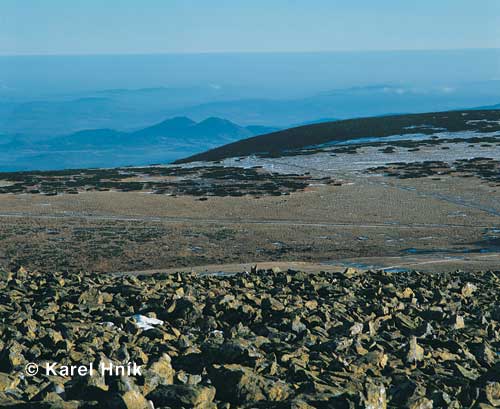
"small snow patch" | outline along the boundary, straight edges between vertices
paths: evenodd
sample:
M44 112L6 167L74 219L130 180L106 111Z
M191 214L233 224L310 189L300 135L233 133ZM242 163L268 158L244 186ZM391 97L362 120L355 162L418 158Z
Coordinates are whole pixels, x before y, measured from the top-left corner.
M137 315L132 316L132 320L133 320L136 327L145 330L153 329L155 325L163 325L164 321L154 318L147 317L139 314L135 314Z

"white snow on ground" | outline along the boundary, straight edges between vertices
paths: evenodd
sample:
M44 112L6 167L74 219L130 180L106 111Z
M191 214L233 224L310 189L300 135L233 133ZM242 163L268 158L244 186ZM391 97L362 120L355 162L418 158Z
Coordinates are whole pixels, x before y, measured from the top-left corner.
M409 130L416 129L431 129L437 131L446 131L446 128L433 127L435 126L428 124L424 124L422 125L413 125L402 128L405 129Z
M311 155L287 156L276 158L261 158L254 156L247 157L240 160L233 158L222 161L223 166L234 166L247 167L260 166L269 171L286 174L310 172L312 175L325 176L321 173L360 171L370 168L397 162L401 163L431 161L443 161L449 163L461 159L470 159L478 157L487 157L500 161L500 146L496 145L485 147L478 144L471 148L468 143L452 143L426 147L421 147L419 151L410 152L407 148L397 147L394 154L380 152L381 147L360 147L357 154L338 153L333 156L332 152L323 152ZM450 149L443 150L442 146Z
M500 132L480 133L468 131L464 132L439 132L429 135L420 134L402 135L396 135L380 138L365 138L320 146L326 150L319 153L308 155L285 156L277 158L261 158L254 155L241 158L236 157L222 160L221 163L207 162L194 162L180 165L185 167L208 166L218 166L250 168L260 166L269 171L284 174L309 172L316 176L326 176L323 173L361 171L370 168L398 162L404 163L430 161L443 161L449 163L461 159L470 159L478 157L486 157L500 161ZM395 146L395 153L385 153L380 151L385 146L359 146L356 154L332 152L338 146L376 142L394 142L404 140L422 140L431 139L454 139L458 141L438 145L420 146L418 151L411 151L407 148ZM461 142L462 139L474 138L493 137L498 138L498 143L477 143Z
M132 320L133 320L136 327L145 330L153 329L155 325L163 325L164 321L154 318L147 317L139 314L137 314L132 316Z
M493 126L500 124L500 121L494 120L484 119L480 119L478 120L468 120L465 122L469 125L474 125L483 123L484 124L490 124Z

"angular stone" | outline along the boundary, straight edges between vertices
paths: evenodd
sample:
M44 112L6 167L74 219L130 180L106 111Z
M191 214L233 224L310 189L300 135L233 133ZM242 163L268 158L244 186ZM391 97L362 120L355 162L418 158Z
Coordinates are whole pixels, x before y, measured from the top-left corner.
M296 317L292 322L292 331L296 333L301 333L307 330L307 326L302 322L301 321L299 317Z
M134 390L130 390L122 394L117 394L105 402L104 405L110 409L153 409L154 407L142 394Z
M172 366L170 357L168 354L164 353L159 359L154 362L150 364L148 368L143 370L144 384L143 389L143 393L146 395L156 388L159 385L168 385L173 384L175 372Z
M460 315L456 315L453 323L454 329L459 330L465 328L465 324L464 317Z
M278 381L266 378L255 373L251 369L238 365L233 364L231 365L215 366L209 374L211 380L217 391L217 398L223 401L235 403L245 401L251 402L264 400L279 401L287 399L290 393L289 389L285 383Z
M408 409L433 409L434 406L433 401L425 397L420 397L416 399L411 401L410 401L408 405Z
M215 397L216 390L212 387L188 385L160 385L153 391L147 395L147 398L151 400L155 407L165 407L180 408L182 407L198 409L212 408L212 403Z
M9 272L2 269L0 269L0 282L4 282L6 283L12 279L13 277L13 276L12 272Z
M486 398L489 403L495 407L500 407L500 382L488 382L485 387L485 392Z
M417 339L414 335L409 341L408 352L406 357L406 361L411 364L415 364L423 360L424 358L424 350L418 343Z
M9 374L0 372L0 392L4 392L7 390L14 389L19 385L20 381L19 377L13 376Z
M470 297L473 293L477 291L477 286L469 282L462 287L461 292L462 296L465 297Z
M356 276L360 274L360 272L356 269L352 267L348 267L343 271L343 275L348 278L351 278Z
M352 325L349 330L351 336L355 336L361 334L363 330L363 324L361 323L356 323Z
M384 385L371 382L369 382L365 385L364 406L367 409L387 409L387 402L386 389Z

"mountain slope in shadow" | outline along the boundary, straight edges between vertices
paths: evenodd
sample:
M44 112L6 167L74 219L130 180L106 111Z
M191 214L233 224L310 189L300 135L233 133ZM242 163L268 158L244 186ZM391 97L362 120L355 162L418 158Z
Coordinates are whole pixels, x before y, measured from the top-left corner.
M354 139L370 137L384 137L396 135L417 134L432 134L438 132L457 132L461 131L480 132L493 132L500 131L500 110L467 110L463 111L438 112L419 114L396 115L353 119L321 123L297 127L258 136L235 142L198 154L179 160L173 163L186 163L194 161L213 161L231 157L246 156L259 153L270 153L275 154L316 145L346 141Z

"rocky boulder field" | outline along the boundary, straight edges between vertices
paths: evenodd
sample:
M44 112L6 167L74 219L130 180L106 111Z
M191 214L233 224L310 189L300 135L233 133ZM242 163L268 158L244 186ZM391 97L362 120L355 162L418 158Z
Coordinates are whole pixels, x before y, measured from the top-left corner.
M193 273L159 274L144 276L29 272L21 268L17 272L0 272L0 406L16 408L277 408L297 409L320 408L485 408L500 407L500 274L495 272L437 274L347 270L343 272L304 273L299 271L259 270L229 276L197 275ZM139 365L141 373L64 373L63 367L87 367L97 368ZM43 372L49 363L57 364L57 371Z

